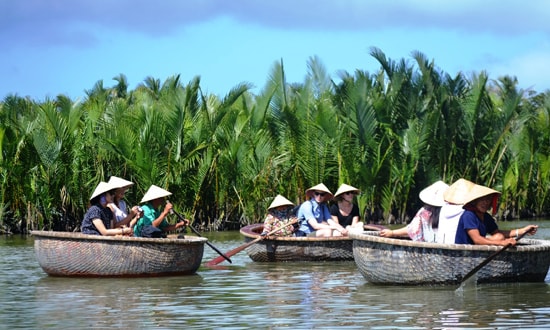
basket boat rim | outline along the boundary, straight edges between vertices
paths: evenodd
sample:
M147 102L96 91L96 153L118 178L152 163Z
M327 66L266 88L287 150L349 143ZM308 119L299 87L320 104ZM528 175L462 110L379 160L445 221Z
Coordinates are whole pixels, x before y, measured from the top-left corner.
M84 241L99 241L107 243L108 242L148 243L169 244L203 244L207 242L208 238L193 236L185 236L185 238L180 238L169 236L166 238L150 238L126 236L112 236L90 235L79 232L40 231L38 230L31 230L31 235L37 238L42 238Z
M362 233L350 233L349 237L355 241L365 241L373 243L384 244L402 247L412 247L422 249L445 250L476 251L500 251L504 246L492 245L453 244L433 243L413 241L408 239L380 237L378 232L364 232ZM517 242L519 243L509 250L526 251L550 251L550 240L525 238Z

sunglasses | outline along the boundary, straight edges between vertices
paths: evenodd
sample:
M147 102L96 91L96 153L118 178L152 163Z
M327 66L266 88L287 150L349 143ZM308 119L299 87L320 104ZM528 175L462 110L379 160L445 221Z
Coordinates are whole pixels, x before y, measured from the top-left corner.
M356 193L354 192L345 192L346 195L356 195Z
M317 196L321 196L321 197L325 196L326 193L322 192L315 192L313 193Z

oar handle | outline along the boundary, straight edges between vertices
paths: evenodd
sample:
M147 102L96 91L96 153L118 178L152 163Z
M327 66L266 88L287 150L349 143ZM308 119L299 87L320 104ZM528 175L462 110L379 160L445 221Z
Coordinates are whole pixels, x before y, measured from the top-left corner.
M261 240L265 239L265 237L269 236L291 225L292 225L298 221L297 217L296 219L294 219L284 226L273 230L267 233L266 235L257 237L257 238L242 245L226 253L227 256L232 256L252 245L260 241ZM220 257L216 257L216 258L210 261L205 264L207 266L214 266L222 262L223 262L224 259Z

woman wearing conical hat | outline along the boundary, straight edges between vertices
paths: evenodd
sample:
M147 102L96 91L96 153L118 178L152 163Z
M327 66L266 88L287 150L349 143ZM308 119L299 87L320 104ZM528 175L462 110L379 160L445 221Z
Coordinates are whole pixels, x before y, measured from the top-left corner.
M538 229L538 225L529 225L522 228L507 230L500 230L494 219L488 212L492 208L495 213L496 205L500 192L487 187L475 184L465 197L464 213L461 215L456 232L455 241L456 244L496 245L505 246L509 244L513 246L517 243L516 238L525 233L534 235Z
M349 231L352 230L363 231L363 222L360 221L360 214L359 207L354 202L354 197L360 193L360 190L352 186L346 184L342 184L335 193L334 198L335 203L330 207L330 212L332 217L332 221L338 226L342 227L340 231L344 236L347 236Z
M140 209L137 205L128 210L127 204L124 198L126 192L134 183L119 177L111 176L108 182L110 184L117 187L115 190L112 203L109 203L108 206L112 211L114 215L113 222L112 220L111 228L117 228L127 226L129 226L131 221L137 221L141 216Z
M443 195L449 186L442 181L438 181L419 192L419 198L424 204L418 211L410 223L405 227L394 230L385 229L380 232L380 237L409 237L412 241L431 242L435 242L439 219L439 212L444 202Z
M322 183L321 183L306 190L306 195L309 199L301 204L297 215L300 222L300 225L298 229L294 234L298 237L308 236L315 237L319 237L342 236L342 235L335 226L330 224L327 220L332 220L328 205L325 203L329 200L332 199L333 195L327 187Z
M271 235L278 236L292 236L295 227L290 223L298 219L296 217L292 212L295 203L293 203L281 195L277 195L269 206L267 215L264 221L262 236L266 235L274 230L280 229Z
M111 228L111 222L114 216L111 210L107 207L107 203L111 203L117 187L106 182L100 182L96 187L90 198L90 206L83 219L81 226L81 231L83 234L96 235L105 235L110 236L131 234L131 228L123 228L115 229Z
M181 221L173 225L169 224L166 218L171 212L173 205L165 199L172 194L172 193L155 185L151 185L141 201L141 203L146 203L142 205L143 215L137 222L134 227L134 235L140 237L165 237L167 232L189 225L189 220ZM164 206L161 212L161 208L164 203Z

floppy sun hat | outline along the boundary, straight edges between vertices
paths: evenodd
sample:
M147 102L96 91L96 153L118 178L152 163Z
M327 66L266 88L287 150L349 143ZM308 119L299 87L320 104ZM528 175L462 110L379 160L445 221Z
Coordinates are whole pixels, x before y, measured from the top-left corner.
M347 192L353 192L357 194L361 193L360 192L360 190L352 186L346 184L342 184L338 189L334 195L335 198L342 194L346 193Z
M172 193L155 185L151 185L150 187L143 197L140 203L142 203L154 200L159 198L166 197L172 195Z
M107 182L103 182L102 180L96 187L90 198L90 201L96 197L111 190L116 189L117 187Z
M306 190L306 195L309 199L310 198L312 197L314 192L319 191L325 193L329 195L329 198L327 199L332 199L333 197L333 195L327 187L322 183L319 184L314 186Z
M280 194L276 196L268 208L269 209L278 208L276 207L285 206L292 206L296 205L281 195Z
M111 176L108 182L109 183L117 187L118 188L127 188L135 184L132 182L119 177L113 176Z
M444 193L443 196L445 200L450 203L455 204L461 205L466 203L466 200L469 192L474 188L475 184L472 182L462 178L460 178L452 184L449 187Z
M419 198L426 204L439 207L443 206L445 201L443 196L445 191L450 187L442 181L438 181L422 190L419 194Z

